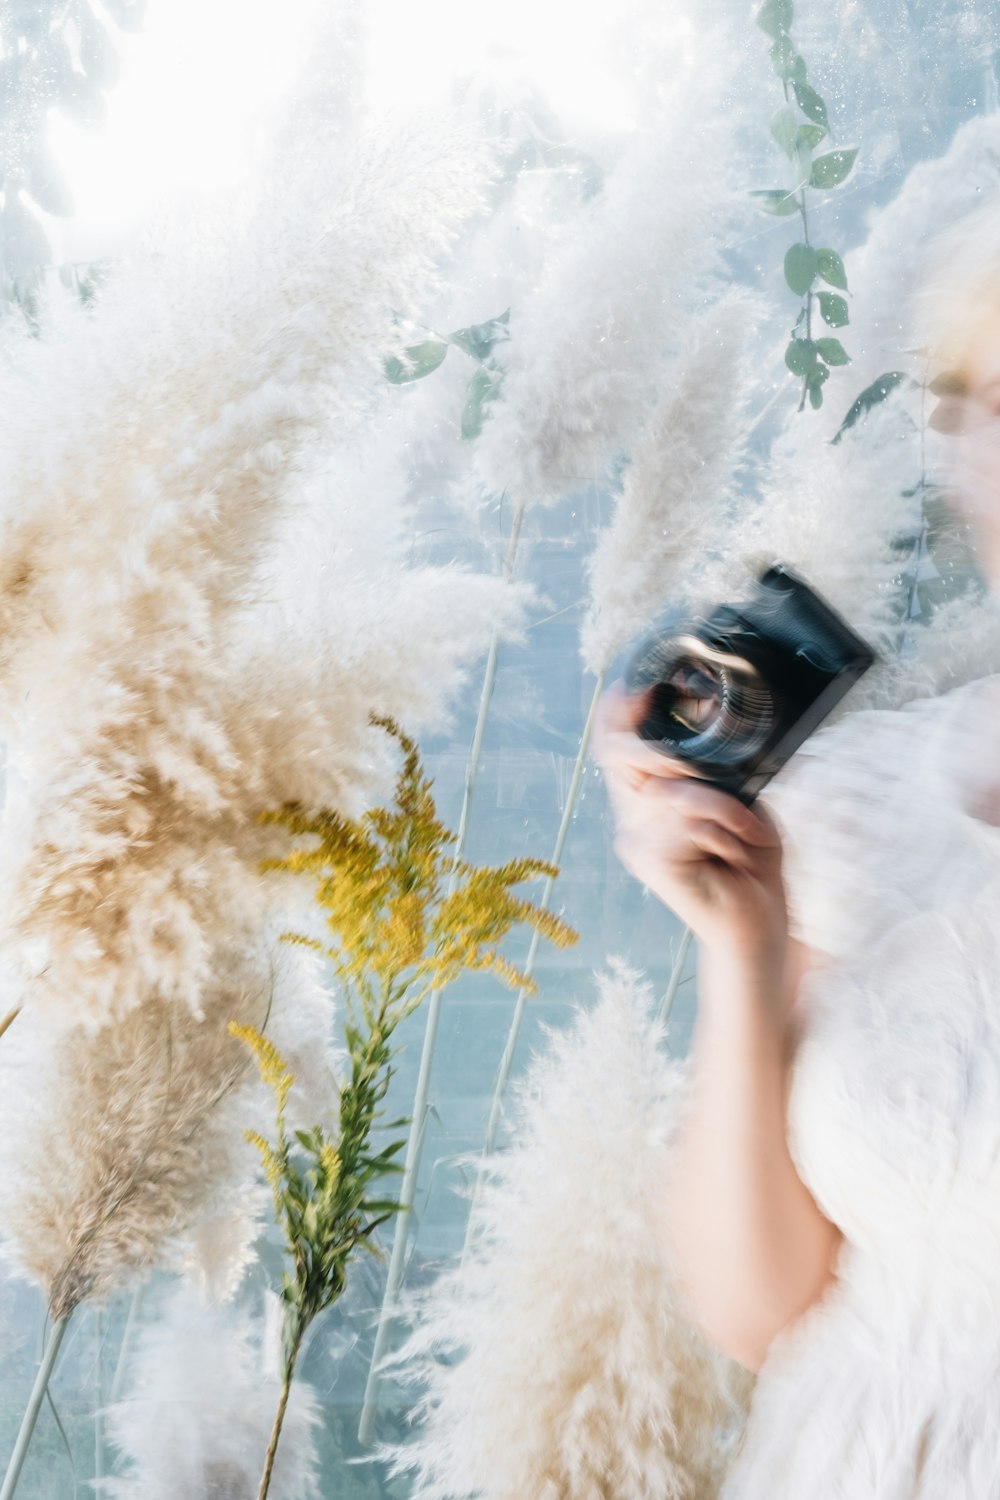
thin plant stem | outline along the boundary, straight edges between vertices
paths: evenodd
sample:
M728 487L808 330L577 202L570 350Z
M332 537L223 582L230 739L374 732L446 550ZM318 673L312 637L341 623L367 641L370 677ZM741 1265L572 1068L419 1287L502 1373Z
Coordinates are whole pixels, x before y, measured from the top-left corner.
M665 996L657 1015L657 1023L665 1025L669 1019L678 990L687 954L692 938L692 930L688 927L684 927L678 954L673 965Z
M120 1397L127 1369L127 1363L135 1327L144 1294L144 1283L140 1282L136 1287L130 1302L111 1385L109 1400L111 1404L116 1403Z
M103 1314L100 1308L94 1310L94 1328L96 1347L96 1403L94 1417L94 1483L102 1482L104 1475L104 1371L103 1348L105 1328Z
M28 1452L41 1406L44 1400L71 1314L66 1315L53 1321L48 1339L0 1491L0 1500L11 1500L15 1493Z
M7 1013L0 1022L0 1037L2 1037L20 1014L21 1007L16 1007Z
M281 1393L266 1455L258 1496L258 1500L267 1500L277 1450L287 1409L296 1364L306 1326L297 1320L295 1335L286 1358Z
M511 1071L522 1024L528 991L521 989L518 993L496 1081L471 1205L462 1257L463 1263L469 1247L471 1228L484 1177L486 1161L493 1152L502 1112L503 1102ZM581 738L560 825L550 859L551 864L559 864L573 817L596 713L607 673L603 669L596 680L587 717ZM539 943L537 929L533 934L523 972L531 977ZM539 906L546 910L554 885L553 877L547 877L539 899Z
M439 1027L442 993L438 988L429 995L420 1063L399 1195L400 1209L394 1216L393 1237L385 1291L379 1315L357 1436L362 1444L369 1445L373 1436L381 1378L379 1367L386 1350L404 1270L412 1206L421 1160L428 1112L431 1072ZM494 631L490 644L475 729L467 763L463 799L448 894L457 886L458 865L464 850L474 787L480 764L484 734L495 683L499 646L499 633ZM517 504L503 566L505 581L512 581L525 505L523 498Z
M803 185L799 198L799 204L803 225L804 242L808 245L809 241L808 224L805 189ZM806 292L806 335L807 341L811 340L812 334L811 324L812 302L813 294L811 288ZM804 377L801 398L797 411L800 412L804 409L809 387L808 379Z

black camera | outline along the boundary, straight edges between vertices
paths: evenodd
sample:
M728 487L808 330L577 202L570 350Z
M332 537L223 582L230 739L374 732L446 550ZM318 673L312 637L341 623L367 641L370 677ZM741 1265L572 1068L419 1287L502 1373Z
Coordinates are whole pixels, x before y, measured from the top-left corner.
M707 618L682 619L675 613L662 617L631 652L625 670L625 687L632 693L652 689L650 710L636 732L666 754L690 764L696 774L751 804L764 786L872 664L878 656L805 581L785 565L776 562L759 577L756 593L747 603L719 605Z

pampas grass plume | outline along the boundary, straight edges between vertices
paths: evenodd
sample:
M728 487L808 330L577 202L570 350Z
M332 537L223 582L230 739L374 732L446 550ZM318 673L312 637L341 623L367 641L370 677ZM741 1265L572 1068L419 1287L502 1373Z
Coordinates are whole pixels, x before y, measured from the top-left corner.
M689 594L703 554L718 545L727 512L733 504L733 477L746 435L746 406L751 380L748 354L763 311L746 293L730 290L692 320L684 349L663 376L663 391L631 456L611 524L599 537L589 564L590 604L582 629L582 652L587 668L596 676L669 599Z
M0 880L0 944L23 1000L98 1026L155 995L199 1013L218 935L261 926L269 903L257 872L271 845L254 820L257 811L304 789L329 806L342 800L373 739L360 703L349 721L355 735L330 739L331 714L309 715L310 686L327 665L322 649L299 652L301 671L284 670L297 641L268 656L247 700L239 642L255 634L247 620L259 597L261 564L316 444L358 431L383 380L382 360L401 344L393 312L413 307L435 287L436 266L466 217L480 208L492 166L472 133L432 117L408 128L354 130L279 160L256 194L237 195L222 208L202 205L164 224L161 239L121 267L92 310L64 309L36 341L8 338L0 385L7 415L1 447L0 726L15 773ZM462 645L448 647L444 672L424 671L421 701L426 713L449 691L466 656ZM367 650L397 659L397 641L374 629ZM289 733L274 733L288 709Z
M270 1119L270 1101L259 1087L246 1051L227 1032L230 1020L267 1027L302 1067L305 1089L298 1089L289 1109L296 1125L314 1121L320 1092L329 1099L328 1080L318 1077L335 1063L326 1041L330 1025L330 1001L313 991L300 954L287 947L270 954L248 950L217 956L216 983L204 996L202 1018L150 998L119 1022L94 1032L52 1027L38 1011L28 1011L10 1028L0 1052L0 1118L11 1159L0 1184L0 1220L7 1258L40 1285L53 1318L67 1316L83 1300L101 1301L166 1258L190 1259L204 1283L224 1293L233 1290L254 1234L252 1215L236 1215L210 1233L208 1225L254 1182L255 1160L243 1131ZM258 1207L252 1194L245 1208Z
M598 1494L630 1500L709 1500L723 1471L724 1429L739 1425L747 1396L745 1375L710 1349L683 1315L668 1262L654 1230L652 1202L663 1152L683 1102L684 1068L664 1057L662 1029L651 1022L651 990L618 960L600 981L600 1001L551 1042L519 1089L519 1116L512 1147L495 1160L492 1179L482 1192L471 1247L463 1267L446 1273L412 1308L416 1331L389 1364L426 1387L415 1414L419 1429L414 1443L384 1450L395 1472L414 1471L413 1500L590 1500Z
M658 118L637 131L608 178L601 194L584 207L577 230L549 259L537 286L513 308L504 392L491 406L474 450L474 471L481 488L496 495L508 490L516 500L549 505L576 486L600 481L616 452L627 451L652 398L658 369L673 344L679 309L693 287L712 274L720 215L727 200L726 169L728 119L718 108L728 70L736 66L735 52L724 32L705 46L706 62L689 71L677 64Z
M181 1287L168 1299L161 1319L143 1330L130 1369L130 1396L109 1409L106 1428L128 1471L127 1478L104 1480L98 1493L112 1500L187 1500L254 1500L280 1382L248 1314L214 1304L190 1287ZM314 1434L319 1422L318 1403L308 1384L299 1380L292 1391L287 1414L288 1434L274 1465L270 1500L320 1500Z

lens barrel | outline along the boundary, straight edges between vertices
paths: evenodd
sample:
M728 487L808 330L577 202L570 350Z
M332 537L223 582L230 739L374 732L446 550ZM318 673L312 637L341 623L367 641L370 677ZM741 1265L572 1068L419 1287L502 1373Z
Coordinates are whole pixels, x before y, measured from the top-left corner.
M708 768L722 769L742 764L758 753L775 728L775 705L773 693L755 666L743 656L717 650L693 636L681 636L657 642L657 672L649 711L639 730L643 738L658 742L670 753Z

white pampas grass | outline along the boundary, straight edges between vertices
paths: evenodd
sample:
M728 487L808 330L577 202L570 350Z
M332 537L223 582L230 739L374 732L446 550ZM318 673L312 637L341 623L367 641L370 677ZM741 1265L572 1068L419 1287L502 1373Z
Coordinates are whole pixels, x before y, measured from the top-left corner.
M703 603L748 597L760 572L777 559L797 569L884 658L862 681L864 691L878 698L895 671L905 597L901 576L907 556L893 544L919 527L919 496L913 492L920 474L920 447L904 414L889 406L872 410L863 434L851 433L837 447L818 439L807 414L794 414L775 440L760 486L760 498L732 514L725 533L724 554L706 562L699 579ZM844 708L857 705L859 689L854 688Z
M902 569L906 557L891 552L890 541L905 531L911 532L919 515L919 498L902 492L913 489L920 476L920 451L910 424L889 406L872 410L864 433L850 435L838 446L819 441L806 413L792 415L773 443L760 486L760 501L746 505L731 519L725 540L727 556L715 566L739 578L763 561L777 557L806 572L836 607L849 614L858 630L877 633L883 629L885 597L894 574Z
M367 726L370 711L392 715L414 731L447 729L452 703L472 661L488 649L495 632L511 643L521 640L525 615L535 596L529 587L451 566L414 566L410 560L414 518L405 504L406 478L403 454L386 442L384 428L338 451L311 480L279 544L260 572L257 604L232 642L224 705L229 734L262 806L295 799L310 807L325 802L356 812L391 793L397 766L396 748L388 736Z
M480 1195L470 1251L462 1268L445 1274L415 1306L416 1331L390 1364L427 1386L415 1414L421 1426L414 1444L384 1451L397 1471L415 1470L413 1500L590 1500L597 1494L632 1500L709 1500L724 1471L725 1431L741 1425L751 1377L714 1353L684 1316L669 1266L653 1227L653 1202L664 1151L682 1107L685 1072L662 1052L663 1029L651 1022L651 990L619 960L600 981L600 999L535 1065L518 1090L520 1115L513 1148L490 1163L491 1180Z
M301 471L304 455L320 438L356 429L382 376L382 359L400 346L392 312L413 306L434 283L435 263L481 198L489 164L470 133L425 122L424 127L317 140L251 201L191 215L105 289L93 313L65 312L42 340L6 343L0 391L8 416L0 454L3 500L0 582L0 722L23 793L8 818L3 875L3 949L20 971L17 997L94 1023L123 1014L153 992L198 1010L212 970L215 935L259 927L264 906L256 865L268 846L254 820L258 808L302 789L289 758L309 764L309 791L335 800L375 739L356 689L350 743L330 737L330 715L281 737L271 731L328 663L296 642L296 671L280 671L280 647L246 700L239 649L263 551ZM450 647L442 675L425 668L418 699L427 714L455 681L469 641ZM375 629L360 667L397 646ZM446 638L441 615L428 638Z
M581 632L582 653L587 668L596 675L607 669L615 655L670 600L691 593L702 554L717 547L734 500L733 479L746 437L746 404L751 385L749 352L763 315L761 307L742 291L730 291L692 320L685 347L663 377L662 393L631 456L611 524L600 536L589 564L590 604Z
M319 1122L336 1135L339 1100L337 1078L342 1077L345 1060L342 1046L333 1038L334 1018L329 989L322 984L321 960L300 946L275 946L258 967L271 971L266 992L235 1009L231 1018L257 1025L264 1021L266 1034L286 1060L295 1079L288 1101L288 1115L295 1128L309 1128ZM252 1180L258 1165L255 1151L252 1159L226 1139L226 1149L206 1156L199 1171L211 1181L203 1187L194 1183L194 1199L204 1205L195 1215L178 1205L174 1215L179 1231L162 1248L163 1263L177 1269L218 1302L234 1297L255 1254L257 1239L273 1213L271 1191ZM266 1134L273 1125L274 1095L258 1081L257 1070L243 1049L238 1092L220 1099L209 1116L210 1130L222 1130L234 1139L252 1127ZM212 1039L212 1030L183 1011L176 1012L173 1024L185 1039L191 1038L197 1049L194 1060L194 1079L211 1056L200 1038ZM312 894L302 904L303 916L312 914ZM103 1045L100 1031L92 1045ZM308 919L295 924L307 929ZM91 1046L77 1037L78 1046Z
M128 1478L103 1480L98 1493L116 1500L255 1500L280 1386L276 1363L247 1314L215 1305L190 1288L181 1288L170 1297L159 1321L143 1330L130 1366L130 1395L107 1412L107 1432L126 1467ZM317 1400L306 1382L297 1380L292 1390L286 1420L286 1439L276 1457L270 1492L272 1500L319 1500L314 1433L319 1421Z
M509 491L516 502L551 503L576 486L601 480L616 452L627 452L654 395L659 367L673 346L679 313L702 278L709 278L715 264L722 207L727 201L726 155L730 126L717 105L737 56L722 32L706 42L705 62L689 70L679 58L664 62L669 75L659 118L639 128L597 197L585 206L573 235L547 263L538 283L513 307L504 392L490 407L473 455L475 478L486 492Z

